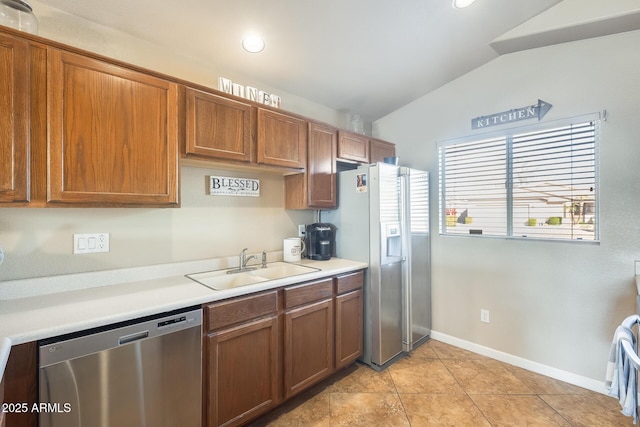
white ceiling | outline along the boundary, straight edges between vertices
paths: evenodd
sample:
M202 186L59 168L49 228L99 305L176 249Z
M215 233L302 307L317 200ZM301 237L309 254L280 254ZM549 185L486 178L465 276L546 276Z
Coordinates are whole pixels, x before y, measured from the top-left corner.
M365 120L371 122L428 93L454 79L490 61L499 55L492 41L560 2L560 0L478 0L466 10L452 9L451 0L106 0L38 0L54 8L124 32L208 63L223 64L224 68L339 111L361 114ZM261 54L248 54L241 49L241 39L249 31L260 32L266 41L266 48ZM579 0L592 3L604 0Z

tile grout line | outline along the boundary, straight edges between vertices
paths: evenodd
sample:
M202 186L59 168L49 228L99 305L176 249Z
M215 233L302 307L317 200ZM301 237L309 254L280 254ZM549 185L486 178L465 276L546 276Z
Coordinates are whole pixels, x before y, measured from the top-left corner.
M565 421L571 426L573 426L573 424L570 420L566 418L552 406L548 402L543 399L537 391L532 390L531 394L535 396L539 400L552 410L556 414ZM508 372L512 375L517 379L522 382L514 370L509 368L511 365L505 362L500 362ZM529 386L526 387L530 388Z
M463 393L455 391L445 391L441 393L434 390L430 392L428 388L405 388L404 382L406 366L396 371L391 366L386 369L390 387L381 388L379 383L371 387L362 382L362 373L358 374L355 382L347 383L345 387L331 388L329 392L328 409L328 426L336 426L340 422L333 416L341 416L339 400L332 401L331 396L335 397L341 393L385 393L389 395L394 394L399 401L396 414L398 423L401 423L400 410L404 414L407 425L412 426L419 424L423 416L421 406L414 405L422 400L407 396L413 395L428 395L454 393L471 400L471 405L463 412L470 416L472 408L476 408L475 416L479 422L482 417L489 427L497 424L503 417L502 413L493 413L495 406L500 401L504 401L505 408L511 407L510 398L516 399L511 402L520 402L504 415L511 418L515 415L520 413L527 417L536 418L536 413L531 413L522 405L538 407L538 404L521 398L535 396L537 401L542 403L544 408L550 408L552 411L542 410L552 418L548 420L550 424L566 425L570 426L581 425L581 420L590 419L581 414L577 414L573 411L567 411L565 406L575 401L568 399L563 399L562 396L583 395L588 396L590 392L584 393L579 390L571 388L565 388L555 382L560 380L545 381L540 374L529 375L528 371L517 366L488 357L473 357L478 354L474 352L457 352L449 350L447 345L440 346L438 341L433 340L434 345L425 345L425 353L416 348L408 358L415 358L416 366L430 359L437 362L445 368L442 373L448 375L453 381L450 385L457 384ZM487 387L476 388L476 381L467 382L468 373L472 375L469 380L481 373L482 369L487 369L489 374L483 382ZM492 381L493 376L496 381L503 377L503 370L526 387L511 387L512 381L505 376L505 388L499 387L499 383ZM362 369L368 372L373 369L363 364L358 368L359 361L354 371L344 375L340 379L347 378ZM462 405L462 400L457 404L449 407L453 414ZM468 368L476 367L469 371L457 369L463 368L465 363L470 364ZM413 419L409 416L408 409L417 410L411 413L418 417ZM497 417L494 421L490 421L487 414L492 414ZM543 396L560 396L560 398L551 398L548 402ZM484 359L496 361L496 363L482 363ZM391 409L388 402L384 404L384 408ZM593 405L600 406L598 401L592 401ZM483 412L482 407L487 409L488 413ZM424 402L434 402L433 398ZM521 391L516 394L509 391ZM626 425L619 422L614 425ZM408 397L405 403L403 396ZM461 380L454 374L459 374ZM402 387L404 393L399 393ZM373 372L374 376L380 372ZM439 390L438 385L433 385ZM365 374L363 378L369 378ZM430 376L426 371L425 375ZM590 413L595 411L586 411Z
M409 425L411 427L411 420L410 420L408 415L407 410L401 397L397 387L396 383L390 370L389 369L389 376L393 384L395 391L397 397L400 402L401 406L406 418ZM385 368L390 369L390 367Z
M496 396L500 395L505 396L534 396L547 407L549 408L569 425L573 427L573 423L570 420L566 418L552 406L541 397L539 393L531 389L530 387L523 383L532 392L528 393L486 393L486 395ZM449 368L442 360L436 349L432 349L434 353L443 364L443 365L458 384L460 387L469 398L475 406L485 418L490 425L494 425L491 422L482 410L476 403L471 394L468 393ZM500 361L496 361L499 362L501 367L507 371L519 381L522 382L522 381L513 370L509 368L510 364ZM462 359L451 358L455 360L460 360ZM564 393L560 393L558 394L564 395ZM496 360L491 358L490 358L492 360Z
M477 404L475 401L467 391L449 368L443 361L436 349L432 349L432 350L438 359L440 361L447 371L456 382L460 388L476 408L479 412L484 418L491 427L493 424L486 415Z

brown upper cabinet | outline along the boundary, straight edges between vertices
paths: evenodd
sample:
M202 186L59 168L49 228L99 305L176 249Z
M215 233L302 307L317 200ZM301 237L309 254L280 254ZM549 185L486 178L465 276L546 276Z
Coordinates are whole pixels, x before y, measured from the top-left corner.
M370 163L382 162L385 157L395 157L395 144L388 142L376 139L370 139Z
M338 160L354 163L371 163L382 162L385 157L391 157L395 156L395 144L382 140L370 138L365 135L344 131L339 131L338 150Z
M329 125L313 122L309 124L309 133L307 167L306 173L302 174L289 175L285 177L285 209L335 208L337 203L336 192L336 166L337 144L337 130Z
M47 120L49 128L48 202L91 204L171 205L178 203L178 145L177 84L151 75L71 52L49 48L47 74L49 107Z
M251 118L252 108L250 104L213 94L193 89L186 88L186 145L185 154L188 156L245 162L252 162L252 122Z
M369 163L369 138L365 135L363 135L345 131L338 131L338 148L337 155L339 160L343 160L361 163Z
M274 166L282 170L305 170L307 160L307 121L295 116L262 108L243 101L225 96L186 87L186 140L183 154L184 158L227 162L252 166L261 165Z
M306 169L307 145L307 121L290 115L269 110L258 108L257 117L257 163L288 168Z
M27 202L29 198L29 133L28 129L29 105L28 101L29 67L29 44L25 41L8 35L0 34L0 202Z
M304 117L278 110L174 78L11 29L1 29L0 34L0 206L179 206L179 157L253 168L263 166L286 175L286 209L332 208L336 206L336 160L367 164L395 154L394 144L311 121Z

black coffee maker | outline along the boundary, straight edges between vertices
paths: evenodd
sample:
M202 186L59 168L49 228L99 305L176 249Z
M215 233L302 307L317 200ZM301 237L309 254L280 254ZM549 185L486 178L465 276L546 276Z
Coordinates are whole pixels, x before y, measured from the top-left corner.
M314 223L306 226L306 234L305 241L307 256L309 259L316 260L328 260L333 256L335 256L335 240L336 228L333 224L325 223Z

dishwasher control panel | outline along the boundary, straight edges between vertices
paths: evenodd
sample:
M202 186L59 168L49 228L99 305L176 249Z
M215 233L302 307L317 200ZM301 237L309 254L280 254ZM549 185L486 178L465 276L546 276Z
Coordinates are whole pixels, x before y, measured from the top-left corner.
M86 330L40 341L39 346L40 366L46 366L85 354L96 353L114 347L132 344L137 341L141 341L195 327L199 328L202 323L202 310L198 308L187 311L182 310L164 313L124 322L117 323L113 325Z

